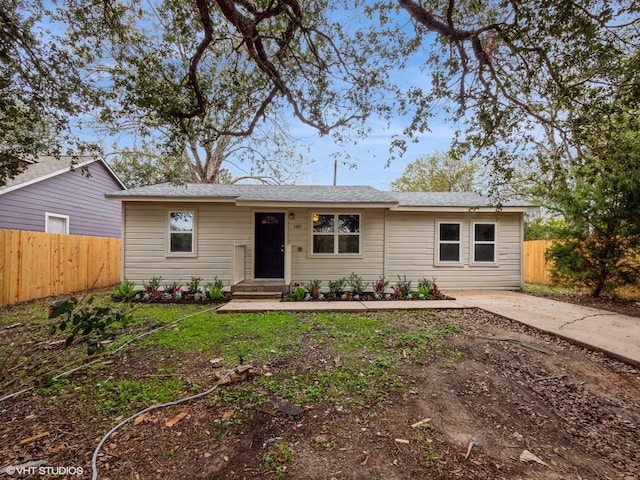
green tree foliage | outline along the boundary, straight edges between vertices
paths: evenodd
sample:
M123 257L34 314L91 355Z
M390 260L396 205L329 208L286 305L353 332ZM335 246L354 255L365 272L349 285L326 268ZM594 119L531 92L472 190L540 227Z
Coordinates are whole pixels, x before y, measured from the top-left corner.
M566 220L566 227L561 231L562 237L547 253L554 263L553 277L559 282L587 287L595 297L605 292L614 292L617 287L638 283L640 276L640 258L638 250L640 243L640 132L639 116L613 115L596 130L584 129L583 136L585 146L582 165L574 165L565 177L564 185L558 183L550 195L551 200L558 212L563 214Z
M637 112L639 99L637 85L639 53L638 2L581 0L527 1L522 2L457 0L447 2L398 0L397 4L414 20L416 35L429 55L425 57L425 66L430 76L431 86L411 88L407 93L415 115L410 129L420 131L428 126L426 122L436 100L461 127L454 146L462 152L475 152L493 167L494 186L511 179L519 163L525 158L539 166L538 172L561 171L582 160L583 140L581 133L585 128L598 128L603 118L615 112ZM551 155L539 156L537 146L543 144L549 146ZM627 102L616 102L616 95L624 92Z
M113 170L128 188L132 188L163 183L183 184L192 182L197 183L192 177L188 168L182 158L176 158L165 155L152 149L143 141L139 147L135 149L126 148L116 154L110 159L109 164Z
M451 0L447 2L403 0L366 2L359 0L303 2L296 0L251 1L239 0L194 1L195 7L172 8L175 13L171 20L186 26L181 29L192 42L185 51L188 67L178 90L181 103L165 101L177 95L174 87L163 101L172 114L192 118L206 110L205 82L201 77L207 53L219 48L231 56L232 62L214 65L225 77L225 99L235 99L234 92L243 91L246 100L257 99L246 123L219 131L240 133L250 131L267 106L283 101L298 120L327 134L349 123L358 131L358 122L374 114L387 118L397 109L411 118L402 137L393 144L401 151L406 140L428 130L433 115L443 110L460 130L454 145L461 153L472 152L494 167L496 183L512 177L514 164L524 156L541 163L542 169L565 168L582 154L579 131L586 125L595 125L612 111L634 111L638 106L638 12L640 6L637 1L548 0L503 1ZM417 76L412 82L392 85L389 73L402 70L409 61L420 66L424 80ZM555 145L553 157L540 158L532 147L543 142ZM135 10L124 1L116 12L122 26ZM628 103L615 103L613 92L625 91ZM91 13L99 20L105 18L103 4ZM147 63L153 68L153 57Z
M445 153L438 153L431 155L425 155L408 164L402 175L390 183L391 190L398 191L421 191L438 192L473 191L475 184L475 175L478 170L477 164L459 159Z
M271 183L289 182L299 173L301 158L293 150L286 123L278 113L281 105L275 97L277 92L260 69L237 51L242 42L237 33L230 31L221 11L201 4L198 9L188 2L165 0L139 6L133 1L108 6L114 9L107 16L100 5L88 8L85 2L70 2L76 20L72 25L73 36L92 46L98 57L105 80L104 93L108 100L100 111L100 123L109 134L128 132L138 140L115 163L124 168L127 161L132 161L130 173L135 173L139 166L161 170L156 176L179 182L221 183L221 174L232 166L241 172L240 179L249 178Z
M566 224L563 218L542 216L539 215L533 216L529 214L525 214L524 231L524 241L535 240L554 240L559 238L559 237L566 227Z
M81 74L85 60L81 51L73 52L67 37L53 33L51 26L61 19L55 11L48 11L41 0L25 1L0 0L0 116L0 186L26 168L25 161L43 154L57 156L65 154L76 157L84 153L98 153L97 145L80 141L73 131L73 122L92 109L97 100L91 87L93 78L88 74Z

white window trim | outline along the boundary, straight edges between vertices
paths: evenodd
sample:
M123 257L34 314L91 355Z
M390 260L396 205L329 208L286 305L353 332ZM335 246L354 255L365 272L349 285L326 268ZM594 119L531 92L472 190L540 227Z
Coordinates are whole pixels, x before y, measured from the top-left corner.
M499 239L498 222L486 221L473 221L471 227L470 257L470 264L477 266L498 266L498 243ZM489 224L494 225L494 242L482 241L476 241L475 236L475 226L481 224ZM493 255L494 261L476 261L475 256L475 245L477 244L489 245L493 243L494 250Z
M310 233L309 254L313 257L349 257L354 258L363 256L362 245L363 223L363 216L361 212L312 211L310 214ZM313 215L334 215L334 231L332 234L334 237L334 253L314 253L313 248L314 243L313 241L316 234L313 230ZM339 215L359 215L359 233L341 233L338 231ZM339 235L343 235L358 236L358 253L338 253ZM326 232L318 232L317 235L330 235Z
M52 218L64 219L65 221L65 230L64 234L69 234L70 221L70 217L67 215L45 212L45 232L50 234L49 230L49 219Z
M449 220L443 219L436 222L435 236L434 265L437 266L463 266L464 257L463 253L464 231L464 223L460 220ZM440 242L440 224L455 224L459 225L460 231L460 238L458 242L448 241ZM440 243L449 244L457 243L459 247L459 261L440 260Z
M166 257L197 257L197 223L198 213L196 208L186 208L184 209L175 208L166 210ZM171 252L171 224L170 219L171 213L179 213L182 212L187 212L193 214L192 244L192 252Z

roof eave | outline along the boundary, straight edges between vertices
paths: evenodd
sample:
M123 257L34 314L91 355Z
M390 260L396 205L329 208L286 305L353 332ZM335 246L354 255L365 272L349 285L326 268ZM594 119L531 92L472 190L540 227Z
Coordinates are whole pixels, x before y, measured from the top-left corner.
M295 206L297 208L383 208L394 208L398 203L374 202L346 202L324 201L297 201L293 200L273 201L239 200L235 202L238 206L259 207L269 207L278 208Z
M398 205L397 207L392 209L393 211L416 212L449 212L460 213L477 212L482 213L505 212L519 213L530 212L535 212L539 211L539 207L535 206L504 206L500 207L494 206L424 206Z
M183 203L233 203L236 201L236 197L211 197L193 196L193 197L162 195L130 195L118 193L105 194L105 196L108 200L113 200L137 202L167 202L167 201Z
M320 207L325 208L329 207L336 208L392 208L396 206L396 203L373 202L339 202L305 201L301 202L297 201L269 201L247 200L239 200L235 197L204 197L200 196L196 197L149 195L130 195L117 193L105 194L105 197L109 200L114 200L128 202L164 202L187 203L234 203L238 206L265 208L281 208L294 206L298 208L316 208Z
M109 175L111 175L114 180L121 186L122 190L127 190L127 188L123 181L121 180L115 172L110 166L104 159L99 159L104 167L105 167Z

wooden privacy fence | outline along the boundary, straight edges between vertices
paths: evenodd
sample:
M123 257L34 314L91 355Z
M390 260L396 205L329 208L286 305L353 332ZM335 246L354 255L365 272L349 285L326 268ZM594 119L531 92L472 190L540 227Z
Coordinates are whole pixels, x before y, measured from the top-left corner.
M49 296L114 285L120 280L121 252L121 239L114 238L53 234L39 232L8 230L0 230L0 306Z
M524 279L525 283L543 284L548 285L552 283L550 278L549 263L545 261L545 252L552 244L553 240L535 240L524 242Z

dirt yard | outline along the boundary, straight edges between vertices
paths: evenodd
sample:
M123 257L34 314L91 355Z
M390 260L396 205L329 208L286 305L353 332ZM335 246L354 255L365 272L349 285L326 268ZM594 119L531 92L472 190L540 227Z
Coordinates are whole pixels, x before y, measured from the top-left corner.
M227 400L220 402L217 391L199 400L150 412L138 425L129 424L114 434L101 450L97 461L100 479L346 479L591 479L640 480L640 372L632 367L482 311L466 310L453 321L462 331L443 340L456 356L437 356L420 365L403 364L396 372L406 387L378 402L366 405L317 401L293 417L282 412L289 410L277 399L251 404L229 394L240 385L248 386L263 374L277 376L282 370L321 371L337 360L319 344L309 343L302 355L281 358L272 365L255 365L255 376L237 384L224 385ZM82 468L60 478L91 478L91 457L102 436L121 419L87 413L84 399L72 390L56 396L31 393L0 403L0 467L46 459L47 465ZM110 377L145 377L158 375L156 351L140 351L117 358L109 368ZM210 354L197 353L161 358L166 363L178 362L197 379L202 392L211 382ZM14 474L13 478L55 478L52 474L29 476ZM90 371L78 375L91 376Z

